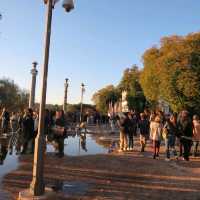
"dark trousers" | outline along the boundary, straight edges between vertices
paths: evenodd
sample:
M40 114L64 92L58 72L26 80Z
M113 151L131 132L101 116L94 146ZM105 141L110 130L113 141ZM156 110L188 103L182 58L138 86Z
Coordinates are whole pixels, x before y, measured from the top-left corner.
M58 150L59 154L63 154L64 152L64 137L58 137L57 136L56 141L58 144Z
M183 146L184 152L183 151L183 156L185 160L189 160L190 153L192 145L192 141L184 138L183 139L182 137L181 142Z
M29 142L31 142L31 150L30 148L31 153L34 153L34 150L35 138L29 138L25 139L25 140L23 144L23 148L22 153L27 153L28 147Z
M133 148L134 144L133 137L134 136L130 134L129 136L128 134L129 139L128 144L128 148Z
M157 156L159 156L160 146L161 142L156 140L153 140L153 144L154 154L154 158Z

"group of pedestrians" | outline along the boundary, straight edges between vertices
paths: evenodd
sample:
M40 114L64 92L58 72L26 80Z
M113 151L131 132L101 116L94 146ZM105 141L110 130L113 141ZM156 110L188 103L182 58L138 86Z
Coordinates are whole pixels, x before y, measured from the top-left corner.
M17 112L12 112L11 114L4 108L1 115L1 134L5 134L8 138L10 138L8 146L9 151L10 149L10 153L11 155L13 151L13 147L15 146L17 154L21 153L23 154L27 152L27 149L30 142L31 148L31 152L33 152L33 148L34 138L35 137L34 132L36 123L36 118L37 114L33 113L32 109L28 109L23 112L25 113L20 112L16 113Z
M189 156L193 153L194 156L198 156L198 148L200 140L200 119L198 115L195 115L191 117L189 112L185 110L181 111L179 114L175 113L165 116L161 111L149 113L146 109L144 112L139 114L139 115L135 112L122 113L118 114L117 119L117 123L120 130L120 143L119 152L125 151L129 151L133 150L134 146L134 140L135 136L139 135L140 141L140 148L141 152L145 151L146 144L148 140L152 142L153 158L156 159L159 157L161 143L164 143L166 161L169 161L172 153L177 160L180 156L184 160L189 161ZM192 147L193 145L193 152L191 152Z
M38 133L39 117L39 113L30 109L25 109L24 112L14 112L10 113L4 108L0 117L1 123L1 129L0 133L1 137L5 137L9 138L8 147L9 153L12 154L15 147L16 154L28 154L26 153L34 154L35 139ZM45 115L44 127L43 134L46 142L50 141L50 142L54 141L57 145L56 146L57 156L62 157L64 156L64 140L66 136L66 122L64 112L61 110L55 112L51 112L48 110L46 110ZM44 144L44 149L46 149L45 146Z

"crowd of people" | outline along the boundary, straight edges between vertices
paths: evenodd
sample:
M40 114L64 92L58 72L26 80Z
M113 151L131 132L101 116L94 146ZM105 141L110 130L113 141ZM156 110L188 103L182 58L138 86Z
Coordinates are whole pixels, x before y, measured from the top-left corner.
M184 160L189 161L191 153L195 156L197 156L200 139L200 119L198 115L195 115L191 117L189 112L185 110L181 111L179 114L175 113L167 116L162 113L161 111L149 113L146 109L144 112L139 114L139 115L134 112L122 113L118 114L116 118L117 124L120 130L120 143L119 152L133 150L134 146L134 136L140 135L141 152L145 151L146 144L148 140L152 141L153 151L153 158L155 159L159 157L161 142L164 141L165 147L166 156L165 160L169 162L172 152L176 160L180 157ZM193 145L193 152L191 151Z
M181 157L188 162L192 152L194 156L198 156L198 148L200 140L200 119L198 115L191 116L188 111L184 110L178 114L174 113L170 115L164 115L162 111L152 112L146 110L142 113L138 114L133 111L125 113L119 113L114 117L110 117L110 126L112 131L115 132L116 125L120 132L119 152L127 151L131 151L135 148L134 139L139 136L141 152L144 152L146 147L147 141L152 141L153 157L156 160L159 156L162 141L165 145L166 161L169 161L172 155L177 159ZM13 149L15 146L16 154L34 153L34 143L38 133L39 116L38 112L31 109L27 109L22 112L14 112L10 113L4 108L0 117L1 121L1 134L9 134L10 137L8 148L11 155L13 153ZM54 111L45 110L45 120L43 134L48 142L56 143L55 147L57 152L56 155L60 157L64 157L64 140L67 136L67 130L73 123L73 118L71 124L69 124L70 119L66 120L66 116L62 110ZM83 117L84 121L83 125L95 123L99 125L100 119L97 115L92 116L87 114ZM193 145L193 151L191 151Z
M1 121L1 134L10 138L9 140L8 149L11 155L13 153L13 149L15 146L16 154L28 154L26 153L34 154L34 143L38 133L39 117L38 112L31 109L27 109L22 112L15 113L17 112L12 112L11 114L4 108L0 117ZM60 157L64 157L64 140L66 136L66 129L67 124L65 118L64 112L61 110L55 112L51 112L48 110L46 110L45 115L45 120L43 134L46 140L44 141L55 141L57 144L57 149L58 153L56 155Z

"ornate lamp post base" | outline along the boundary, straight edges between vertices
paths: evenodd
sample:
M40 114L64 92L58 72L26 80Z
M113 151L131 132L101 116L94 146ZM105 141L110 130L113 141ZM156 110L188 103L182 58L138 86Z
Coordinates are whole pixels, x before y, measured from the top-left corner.
M41 196L34 196L30 190L28 189L21 192L19 194L18 200L43 200L56 199L56 194L53 190L49 188L45 188L45 194Z

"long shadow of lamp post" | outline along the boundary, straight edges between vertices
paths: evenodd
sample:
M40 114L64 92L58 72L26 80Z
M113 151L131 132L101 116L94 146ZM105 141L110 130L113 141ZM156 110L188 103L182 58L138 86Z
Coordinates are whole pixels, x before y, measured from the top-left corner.
M47 80L48 74L49 54L50 44L51 32L52 18L52 14L55 4L60 0L44 0L44 3L47 4L47 12L46 31L45 36L44 57L44 62L42 76L42 83L41 98L40 103L39 118L38 133L35 142L34 160L33 167L33 178L30 187L29 193L33 196L40 196L44 195L45 191L45 187L43 175L44 161L44 120L45 110L46 100ZM63 6L67 12L70 12L74 7L74 5L73 0L64 0L63 2ZM23 197L23 194L19 194L19 199L26 199L26 197Z

